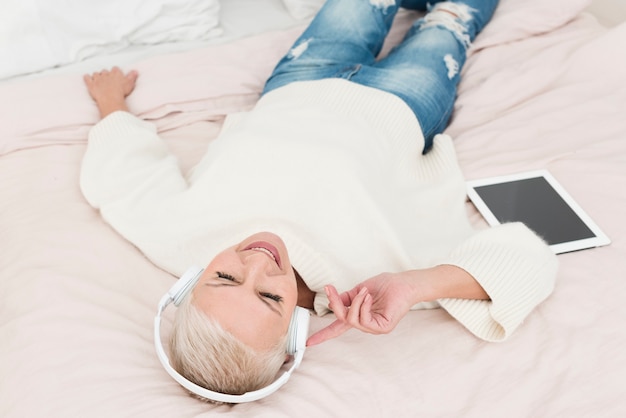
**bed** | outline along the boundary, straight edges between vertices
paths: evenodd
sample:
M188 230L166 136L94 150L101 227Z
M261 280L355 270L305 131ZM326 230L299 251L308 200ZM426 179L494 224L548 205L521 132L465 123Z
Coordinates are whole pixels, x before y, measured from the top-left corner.
M221 127L226 114L251 109L274 63L287 51L321 1L307 0L216 0L188 2L198 11L211 19L184 20L179 39L155 36L156 31L143 30L141 42L126 33L77 52L65 43L63 53L42 63L15 59L11 68L4 67L0 88L0 416L7 418L42 417L199 417L225 415L237 417L626 417L626 223L623 216L626 205L626 23L607 29L585 11L591 0L502 0L492 22L477 39L470 52L449 132L454 139L461 166L467 180L547 168L613 241L609 246L559 255L560 267L555 291L505 343L486 343L477 339L441 309L411 312L389 336L370 336L354 331L306 351L302 365L278 392L260 401L237 405L212 405L192 398L162 369L154 350L152 324L159 299L177 279L153 265L105 223L82 196L77 183L89 128L98 120L97 110L83 86L81 74L116 65L139 70L140 78L128 104L134 112L157 126L186 171L192 167ZM416 14L405 10L398 16L385 51L398 41ZM14 14L31 12L37 3L10 1ZM311 333L332 322L332 314L311 319ZM488 227L468 200L467 211L476 228ZM168 311L163 332L167 334L172 312ZM28 32L30 45L41 33ZM12 54L29 52L14 45ZM173 23L173 18L159 21L159 26Z

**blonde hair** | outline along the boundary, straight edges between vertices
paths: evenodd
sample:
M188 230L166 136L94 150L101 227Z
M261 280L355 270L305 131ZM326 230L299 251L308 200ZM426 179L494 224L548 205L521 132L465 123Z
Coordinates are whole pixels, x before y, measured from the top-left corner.
M229 394L241 394L267 386L274 381L279 370L285 361L286 351L286 336L273 348L266 352L258 352L240 341L230 333L223 329L218 322L210 318L192 303L193 294L189 294L182 302L176 313L170 344L170 358L174 369L191 382L213 391Z

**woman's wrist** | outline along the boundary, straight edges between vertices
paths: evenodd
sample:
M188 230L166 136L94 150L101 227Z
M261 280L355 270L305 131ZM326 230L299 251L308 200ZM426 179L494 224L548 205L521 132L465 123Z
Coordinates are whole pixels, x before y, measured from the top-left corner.
M489 296L471 274L459 267L451 265L439 265L431 268L420 270L415 270L407 273L411 274L411 279L415 303L432 301L449 298L458 299L469 299L488 300Z
M124 98L118 98L112 99L100 100L96 102L101 118L103 119L110 114L119 111L128 111L128 107Z

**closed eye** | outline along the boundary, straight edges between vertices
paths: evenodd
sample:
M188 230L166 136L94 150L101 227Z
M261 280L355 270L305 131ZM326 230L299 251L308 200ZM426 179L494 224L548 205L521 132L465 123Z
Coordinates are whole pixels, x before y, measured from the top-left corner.
M231 275L226 273L221 272L217 271L219 272L216 272L217 277L223 279L228 280L233 282L237 282L235 278Z
M283 298L281 296L269 293L260 293L261 295L262 296L266 298L271 299L277 302L282 302L283 300Z
M283 297L270 293L265 292L261 292L260 295L265 298L270 299L274 301L279 303L283 301ZM233 276L229 274L217 271L216 274L218 278L230 281L236 283L238 283L234 276Z

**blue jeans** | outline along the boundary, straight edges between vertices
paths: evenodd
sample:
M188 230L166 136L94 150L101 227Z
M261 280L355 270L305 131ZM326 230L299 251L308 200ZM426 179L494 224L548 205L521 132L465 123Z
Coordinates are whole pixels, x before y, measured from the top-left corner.
M342 78L394 94L404 100L416 115L425 136L425 152L431 146L434 136L445 129L452 114L461 69L466 59L466 50L479 32L490 19L499 0L454 0L445 2L431 0L430 12L412 25L403 41L384 58L377 60L379 54L397 11L401 7L418 10L426 10L426 0L328 0L285 57L279 62L265 85L265 93L292 82L330 78Z

